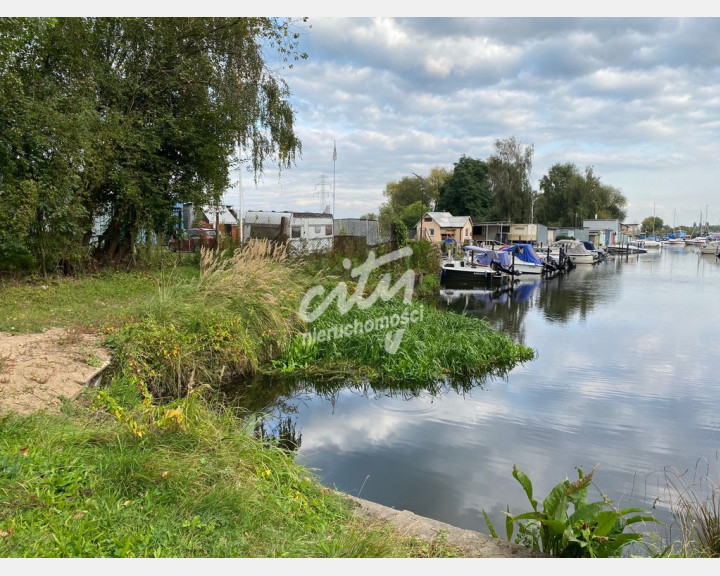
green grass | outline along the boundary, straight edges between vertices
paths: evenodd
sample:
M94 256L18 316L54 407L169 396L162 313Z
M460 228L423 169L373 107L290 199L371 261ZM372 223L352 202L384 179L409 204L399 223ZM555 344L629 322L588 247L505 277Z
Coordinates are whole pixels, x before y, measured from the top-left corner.
M107 323L119 323L139 305L156 296L162 272L107 272L80 278L57 277L46 280L39 279L20 281L5 279L0 281L0 331L15 333L37 332L54 327L72 327L80 325L97 326ZM184 266L177 269L176 276L188 278L198 274L197 267Z
M179 405L184 411L184 429L153 429L140 438L110 417L74 406L72 415L5 416L0 421L0 557L397 557L457 555L457 551L438 543L421 543L399 537L387 528L368 525L352 515L349 503L343 496L321 486L311 472L296 464L288 453L251 436L252 420L224 411L210 410L204 401L197 399Z
M516 343L510 338L494 329L485 321L451 312L444 312L427 305L406 305L400 300L394 299L386 302L378 301L368 310L353 308L344 315L339 312L336 306L331 306L314 322L305 327L305 334L298 334L290 341L274 364L275 369L288 373L334 373L344 378L353 375L387 382L412 382L451 379L484 378L490 375L503 375L517 364L534 359L534 350ZM408 316L413 310L417 321L408 321L398 349L395 353L388 353L385 346L386 329L364 331L362 327L379 319ZM352 328L350 336L334 337L345 326ZM321 341L320 332L333 331L333 337ZM307 335L314 335L314 340Z

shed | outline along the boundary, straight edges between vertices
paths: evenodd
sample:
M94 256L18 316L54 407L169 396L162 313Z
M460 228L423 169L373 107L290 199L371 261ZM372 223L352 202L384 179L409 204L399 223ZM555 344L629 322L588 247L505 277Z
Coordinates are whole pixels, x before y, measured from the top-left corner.
M333 246L333 219L331 214L322 213L302 212L248 211L245 215L245 239L266 239L279 242L288 242L290 252L299 254L329 251Z

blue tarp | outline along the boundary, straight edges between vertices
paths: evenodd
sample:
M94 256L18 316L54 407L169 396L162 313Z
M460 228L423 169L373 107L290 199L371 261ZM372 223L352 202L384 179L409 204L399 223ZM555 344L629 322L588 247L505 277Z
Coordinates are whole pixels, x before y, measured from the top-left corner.
M542 262L534 251L534 247L530 244L518 244L500 249L509 253L510 254L515 253L515 258L525 262L537 264L542 264Z
M496 261L506 268L510 266L510 254L505 252L500 252L493 250L475 246L469 245L463 247L463 250L473 254L473 261L480 265L489 266L492 261Z

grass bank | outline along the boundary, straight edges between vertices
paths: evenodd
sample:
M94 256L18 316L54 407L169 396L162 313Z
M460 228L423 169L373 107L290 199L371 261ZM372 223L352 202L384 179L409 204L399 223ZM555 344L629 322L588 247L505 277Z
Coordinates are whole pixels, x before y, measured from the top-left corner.
M68 406L66 415L36 414L28 417L6 416L0 419L0 557L413 557L457 555L458 551L441 542L424 542L401 538L385 527L370 525L354 516L346 498L321 486L311 472L298 465L287 452L252 435L253 418L211 408L195 394L167 407L163 413L151 415L141 407L124 413L119 420L102 411L78 404ZM142 437L129 425L132 417L149 425Z

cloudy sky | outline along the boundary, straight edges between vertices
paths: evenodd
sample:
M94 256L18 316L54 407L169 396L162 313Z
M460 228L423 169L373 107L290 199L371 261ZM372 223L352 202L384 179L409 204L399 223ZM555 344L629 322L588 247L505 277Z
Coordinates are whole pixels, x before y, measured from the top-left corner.
M247 173L242 176L243 210L319 210L335 196L335 217L356 217L367 212L377 212L387 183L415 173L425 175L434 167L450 168L462 155L487 160L496 140L513 137L534 148L533 185L537 190L539 181L555 163L575 163L581 170L590 165L604 183L620 188L628 200L627 222L638 222L654 213L668 224L692 225L707 213L710 223L720 223L720 18L525 18L415 17L411 18L311 17L301 31L301 47L310 57L282 73L290 86L303 153L294 167L281 173L269 165L258 186ZM235 190L225 198L230 205L240 202ZM333 163L333 145L338 159Z

